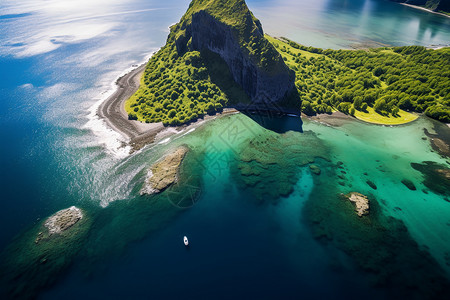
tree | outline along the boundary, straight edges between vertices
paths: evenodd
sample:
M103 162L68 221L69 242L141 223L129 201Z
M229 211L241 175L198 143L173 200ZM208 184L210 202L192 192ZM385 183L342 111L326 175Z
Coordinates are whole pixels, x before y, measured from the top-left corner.
M361 110L361 105L362 107L363 100L361 96L358 96L354 98L354 108L357 110Z
M361 111L366 112L367 112L368 104L367 103L363 103L361 107Z
M397 116L399 112L399 109L396 105L394 108L393 106L392 112L391 110L392 116Z
M338 110L346 114L350 113L351 103L347 102L343 102L339 104L337 108L338 108Z
M385 72L382 67L379 66L377 67L373 70L374 75L378 77L384 74Z
M171 94L171 99L174 100L178 99L179 95L176 91L173 91Z
M168 117L171 118L175 117L176 113L177 113L175 109L171 109L168 114Z
M386 104L385 100L381 98L381 99L376 100L374 106L374 110L379 113L382 113L384 110L385 112Z
M302 102L302 106L301 108L302 112L308 115L313 115L315 112L310 102L306 100L303 100Z

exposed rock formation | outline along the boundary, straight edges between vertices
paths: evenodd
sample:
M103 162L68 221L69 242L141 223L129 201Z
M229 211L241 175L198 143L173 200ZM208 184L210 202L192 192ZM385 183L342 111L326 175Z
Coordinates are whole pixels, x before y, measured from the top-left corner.
M171 28L172 32L168 39L174 38L178 54L181 55L188 51L194 50L201 51L208 50L218 54L227 64L235 81L239 84L251 99L253 104L259 104L263 103L270 106L270 103L281 101L294 90L295 73L287 67L281 56L271 44L265 39L261 24L251 13L243 0L193 0L185 15L179 23Z
M0 290L8 294L6 298L2 292L3 299L36 299L42 292L42 288L52 284L61 277L61 273L68 268L73 262L78 252L85 247L88 234L92 224L92 219L88 212L74 206L59 211L25 231L8 245L3 252L4 257L0 262Z
M179 169L184 158L186 154L189 150L187 147L184 146L177 148L174 152L167 155L160 161L156 163L150 168L149 175L150 175L141 191L141 195L147 194L151 194L160 193L178 180Z
M369 213L369 200L366 196L356 192L353 192L347 195L346 194L346 198L355 204L355 210L357 213L359 217L370 214Z
M48 218L44 225L48 229L49 235L58 234L68 229L77 223L83 216L82 210L74 206L60 211L59 211L53 215Z
M436 172L442 176L442 178L444 178L448 180L450 180L450 169L436 169Z

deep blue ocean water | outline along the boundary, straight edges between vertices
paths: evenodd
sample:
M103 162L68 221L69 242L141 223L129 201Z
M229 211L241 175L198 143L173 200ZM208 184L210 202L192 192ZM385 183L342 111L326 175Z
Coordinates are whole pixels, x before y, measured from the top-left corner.
M4 249L15 236L19 236L56 211L74 205L91 208L95 214L105 214L96 221L97 233L90 236L84 249L101 252L102 257L84 254L77 257L69 269L59 274L57 283L39 294L44 299L79 298L179 298L186 294L199 298L309 298L349 298L368 291L375 300L384 292L372 289L350 259L338 249L325 246L316 241L302 218L302 208L314 184L307 168L301 169L301 177L293 194L278 205L257 206L250 201L252 195L233 187L219 193L227 181L232 187L235 182L227 177L218 181L204 178L206 187L200 201L192 208L158 223L157 230L142 231L133 238L126 237L133 226L114 215L125 211L138 198L135 188L149 162L159 154L148 149L132 157L121 156L115 137L91 117L89 109L103 97L117 77L131 65L142 62L154 51L164 44L170 25L177 22L188 6L189 1L145 1L141 0L79 1L74 5L71 1L21 2L6 0L0 4L0 137L1 200L0 221L0 249ZM450 19L381 0L262 1L248 0L249 7L261 21L266 32L276 36L286 36L300 43L321 47L346 48L368 45L450 44ZM437 195L422 196L429 201L437 201L428 220L421 214L423 203L402 203L403 215L391 212L393 205L385 209L404 221L420 245L428 245L439 262L449 249L437 242L448 240L448 207ZM409 127L396 129L394 137L417 133L404 143L411 149L392 148L393 153L405 155L404 165L428 159L444 163L420 138L421 127L433 127L427 120ZM363 140L363 134L353 126L334 131L323 126L306 122L302 129L315 132L330 143L334 160L343 160L356 170L344 142L332 139L336 131L345 142L345 133ZM405 195L405 202L418 197L393 186L389 178L380 193ZM186 250L180 241L188 233L193 246ZM370 127L375 137L389 128ZM426 227L441 229L435 236L427 235ZM360 149L379 149L377 145L359 145ZM121 201L125 207L115 208L108 204ZM114 239L127 241L114 249ZM375 154L384 158L394 155L380 151ZM414 180L420 182L420 175L414 172ZM422 216L426 226L415 220ZM92 259L86 267L85 257ZM392 171L392 179L400 175ZM112 249L100 249L102 244ZM355 172L355 186L359 182Z

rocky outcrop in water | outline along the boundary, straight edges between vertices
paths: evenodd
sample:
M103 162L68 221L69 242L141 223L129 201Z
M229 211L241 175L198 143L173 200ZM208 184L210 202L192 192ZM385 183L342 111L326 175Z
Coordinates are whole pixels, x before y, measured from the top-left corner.
M186 154L189 150L187 147L183 146L178 148L173 152L167 155L160 161L154 164L150 169L150 175L141 191L141 195L147 194L151 194L160 193L173 184L178 181L178 177L179 169L184 158Z
M299 170L309 168L316 179L321 171L320 164L324 161L328 161L328 153L322 141L311 132L300 135L291 131L281 135L274 132L264 132L260 135L258 131L252 132L253 137L245 142L239 149L239 155L236 161L236 167L232 169L238 171L232 177L240 187L249 191L254 196L249 198L259 204L277 204L284 198L292 194L301 176L308 176ZM306 151L304 145L307 144L311 146L312 151ZM312 170L308 165L313 166Z
M82 210L74 206L60 211L59 211L47 219L44 225L48 230L49 234L57 234L62 232L68 229L78 222L83 216Z
M314 189L303 207L302 212L304 218L316 239L327 246L323 249L329 249L330 253L335 253L336 249L340 249L347 254L363 273L360 275L365 277L373 284L374 290L384 291L385 298L400 299L442 299L443 295L448 294L449 280L441 266L426 249L418 244L402 221L393 217L383 209L375 198L370 203L370 214L362 218L352 217L354 208L345 200L341 200L343 195L336 197L340 188L326 176L317 176ZM348 266L348 259L342 260L337 259L343 267Z
M206 50L218 54L227 64L235 82L239 84L251 99L253 104L257 105L263 103L267 105L281 101L294 90L295 73L287 67L281 56L276 50L265 38L261 24L251 13L243 0L232 1L222 0L211 1L193 0L188 11L179 23L172 28L171 36L174 38L178 54L182 56L185 52L194 50L202 52Z
M350 201L355 204L355 210L359 217L370 214L369 213L369 200L366 196L356 192L353 192L345 196Z
M59 211L48 218L42 226L47 230L43 230L39 232L35 240L35 244L39 244L43 240L47 240L54 235L58 235L68 230L77 223L83 218L83 214L82 210L74 206Z
M90 216L85 210L73 206L59 211L39 223L23 233L11 242L4 250L0 259L0 295L2 290L8 295L1 299L35 299L42 292L42 288L50 285L60 278L62 272L73 263L74 258L85 245L86 238L91 228L92 220Z

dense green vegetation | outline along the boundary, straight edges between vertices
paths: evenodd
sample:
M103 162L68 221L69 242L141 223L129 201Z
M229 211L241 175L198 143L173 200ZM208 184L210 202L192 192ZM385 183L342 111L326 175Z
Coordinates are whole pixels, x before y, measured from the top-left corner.
M166 125L178 125L187 123L209 113L219 112L226 106L251 101L239 85L235 83L227 65L219 55L206 51L199 52L191 49L191 40L183 41L189 38L188 29L193 13L203 10L221 22L232 27L238 38L243 52L260 67L272 72L276 72L277 60L283 59L288 66L296 72L297 99L292 99L308 115L319 113L331 113L337 110L357 117L365 121L390 124L401 124L416 118L405 111L423 112L434 119L450 123L450 49L428 50L423 47L415 46L361 50L327 50L303 46L286 39L280 40L254 33L261 30L261 26L248 9L243 0L194 0L180 22L172 27L166 45L151 58L142 77L140 89L126 102L125 107L130 119L146 122L162 122Z
M276 72L282 58L271 44L258 32L262 31L260 23L248 9L244 0L193 0L190 5L187 12L176 25L172 26L166 45L151 58L142 77L140 89L127 101L125 106L130 118L146 122L162 122L166 125L177 125L189 122L208 113L220 112L224 106L239 103L246 103L250 100L241 87L235 83L227 65L218 55L207 51L200 52L192 50L192 41L188 30L192 21L192 15L200 11L205 11L217 20L231 28L239 42L242 52L256 64L267 71Z
M151 58L141 80L141 87L126 103L125 107L131 119L136 119L146 122L162 122L167 125L177 125L194 120L207 113L219 111L229 102L228 97L223 91L239 94L239 88L232 86L221 88L211 80L215 73L208 69L204 60L198 51L188 52L181 57L178 56L173 43L169 43ZM219 64L218 69L227 70Z
M415 46L388 48L382 48L367 50L325 50L303 46L291 41L285 40L285 42L268 37L271 42L278 48L289 67L296 71L296 84L302 103L302 111L307 114L324 113L330 113L335 109L354 116L357 111L368 112L369 107L383 116L399 117L400 110L422 112L431 117L444 122L450 122L450 53L450 49L428 50L423 47Z

